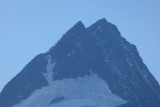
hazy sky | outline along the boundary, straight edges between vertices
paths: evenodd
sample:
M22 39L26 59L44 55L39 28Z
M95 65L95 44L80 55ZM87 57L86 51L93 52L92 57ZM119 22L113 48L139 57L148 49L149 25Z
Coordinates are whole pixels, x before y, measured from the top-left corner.
M8 82L19 72L20 72L25 65L33 58L40 53L46 52L66 31L74 25L77 21L81 20L85 25L87 27L96 21L100 19L105 17L108 21L116 25L123 36L130 42L136 45L142 58L144 62L155 77L160 80L160 23L160 0L0 0L0 92L4 85Z

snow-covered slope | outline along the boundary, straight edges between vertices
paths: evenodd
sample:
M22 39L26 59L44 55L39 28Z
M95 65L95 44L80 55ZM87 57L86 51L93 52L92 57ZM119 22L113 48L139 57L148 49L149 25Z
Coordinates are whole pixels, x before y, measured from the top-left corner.
M115 107L122 104L126 103L127 102L112 93L105 82L96 75L95 74L91 74L90 76L79 77L75 79L66 79L54 81L53 83L48 86L44 87L40 89L35 90L29 97L21 102L21 103L14 106L12 107Z

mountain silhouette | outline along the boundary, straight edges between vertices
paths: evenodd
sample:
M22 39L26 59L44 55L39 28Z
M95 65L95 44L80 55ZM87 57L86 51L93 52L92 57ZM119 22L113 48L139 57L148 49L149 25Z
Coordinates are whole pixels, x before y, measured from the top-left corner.
M23 68L21 72L14 77L11 81L7 83L0 94L0 107L118 107L160 107L160 87L157 81L150 72L144 63L139 54L135 45L129 43L126 39L122 37L116 26L109 22L104 18L99 20L92 25L86 28L81 21L77 22L71 29L66 32L58 42L45 53L39 54L34 58Z

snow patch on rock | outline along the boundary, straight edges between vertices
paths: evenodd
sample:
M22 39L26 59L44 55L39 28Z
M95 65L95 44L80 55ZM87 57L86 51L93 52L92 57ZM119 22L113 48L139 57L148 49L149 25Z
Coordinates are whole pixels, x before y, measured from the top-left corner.
M53 83L53 78L54 72L53 74L53 69L56 63L54 62L53 64L52 62L51 58L52 59L50 55L48 55L47 58L48 63L46 67L46 71L48 72L43 73L44 77L45 77L49 85Z

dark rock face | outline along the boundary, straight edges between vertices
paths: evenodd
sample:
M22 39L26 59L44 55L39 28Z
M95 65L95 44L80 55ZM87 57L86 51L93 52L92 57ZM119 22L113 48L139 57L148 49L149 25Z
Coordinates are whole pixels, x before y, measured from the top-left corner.
M36 89L38 89L44 86L47 86L48 84L46 80L42 74L46 69L45 70L47 62L46 60L45 62L44 55L40 54L41 55L36 56L30 63L26 65L22 71L7 84L4 88L0 94L0 107L10 107L15 104L19 103L21 100L25 99Z
M46 80L42 74L46 72L47 60L46 58L49 54L52 58L52 62L56 61L56 64L53 69L54 74L53 77L53 81L54 81L66 78L74 78L87 75L90 75L90 71L96 74L104 80L108 84L111 91L115 94L129 102L120 107L160 107L160 87L158 83L149 71L143 62L135 46L127 41L121 35L116 26L108 22L104 19L101 19L94 24L87 28L86 29L82 23L83 22L79 22L68 31L63 36L57 44L51 48L47 53L41 54L37 56L15 77L6 85L0 94L0 107L10 107L29 97L34 90L41 88L48 85Z

